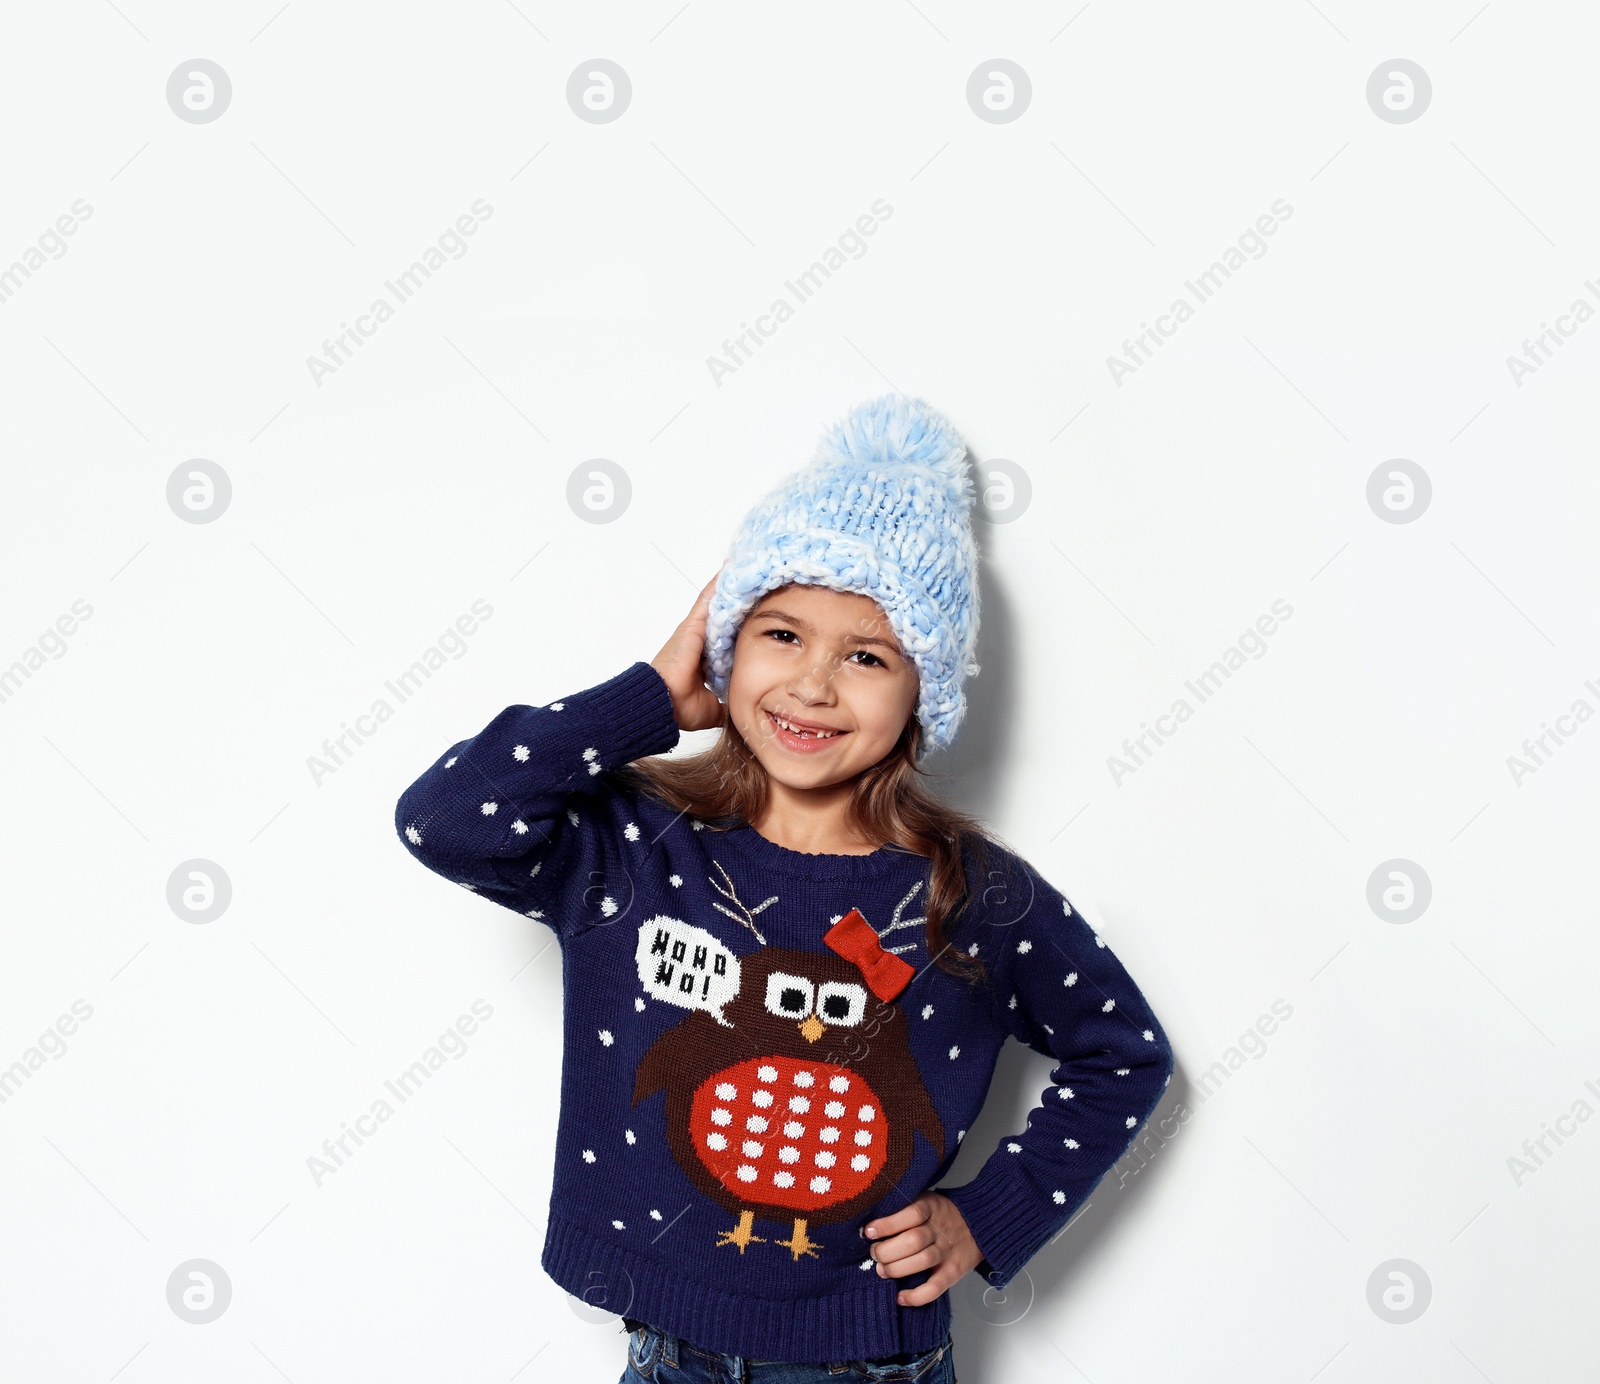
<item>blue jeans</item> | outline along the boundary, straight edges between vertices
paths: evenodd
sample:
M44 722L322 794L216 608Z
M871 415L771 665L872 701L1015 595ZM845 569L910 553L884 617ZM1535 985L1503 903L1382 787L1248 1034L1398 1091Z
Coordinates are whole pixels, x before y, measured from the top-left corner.
M819 1364L751 1360L711 1352L646 1324L629 1335L629 1360L619 1384L776 1384L855 1384L863 1379L894 1384L956 1384L951 1339L907 1362L858 1360Z

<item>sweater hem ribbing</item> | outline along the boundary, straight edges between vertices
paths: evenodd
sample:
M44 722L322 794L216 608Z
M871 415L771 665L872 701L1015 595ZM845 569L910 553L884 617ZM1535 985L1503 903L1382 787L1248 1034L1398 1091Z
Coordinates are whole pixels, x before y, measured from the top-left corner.
M552 1207L540 1264L557 1285L586 1303L638 1319L707 1350L751 1360L822 1364L931 1350L950 1334L951 1314L948 1292L922 1307L902 1307L895 1302L898 1283L862 1269L863 1290L795 1300L777 1300L725 1292L694 1280L681 1266L653 1261L564 1219Z

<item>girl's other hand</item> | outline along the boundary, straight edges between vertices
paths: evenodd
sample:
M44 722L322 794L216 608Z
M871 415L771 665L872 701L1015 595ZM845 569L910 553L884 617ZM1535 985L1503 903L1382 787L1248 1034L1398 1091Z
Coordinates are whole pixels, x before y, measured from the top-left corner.
M864 1229L872 1244L869 1255L878 1262L876 1272L882 1277L899 1278L924 1270L932 1270L924 1284L897 1293L898 1306L919 1306L934 1301L985 1258L956 1205L939 1192L927 1192L897 1213L872 1219Z
M710 599L720 574L720 570L701 591L692 609L651 663L668 687L678 728L685 732L719 727L724 723L725 709L705 683L703 676L704 649Z

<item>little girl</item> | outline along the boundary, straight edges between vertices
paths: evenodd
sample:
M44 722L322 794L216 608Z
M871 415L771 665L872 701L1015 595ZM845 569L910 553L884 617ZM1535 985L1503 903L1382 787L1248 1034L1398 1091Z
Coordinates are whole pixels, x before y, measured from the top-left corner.
M560 1118L543 1267L568 1292L620 1316L631 1333L625 1380L810 1382L843 1374L954 1384L948 1289L974 1268L1001 1289L1079 1208L1155 1108L1173 1067L1170 1044L1132 978L1066 898L974 819L948 806L919 782L925 752L951 743L965 714L964 677L975 673L978 596L966 448L949 422L920 401L890 395L857 409L825 435L818 456L746 515L724 566L656 657L544 707L513 705L443 755L398 800L396 830L427 868L554 929L564 958L564 1026ZM983 1104L999 1050L1008 1035L1057 1060L1045 1098L963 1186L938 1188ZM682 731L722 730L709 751L667 760Z

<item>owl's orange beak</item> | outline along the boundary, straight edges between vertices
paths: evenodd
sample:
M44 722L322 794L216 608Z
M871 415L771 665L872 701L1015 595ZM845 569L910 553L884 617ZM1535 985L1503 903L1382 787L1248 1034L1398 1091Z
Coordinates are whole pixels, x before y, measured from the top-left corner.
M808 1042L815 1043L825 1031L826 1026L813 1014L798 1025L799 1030Z

